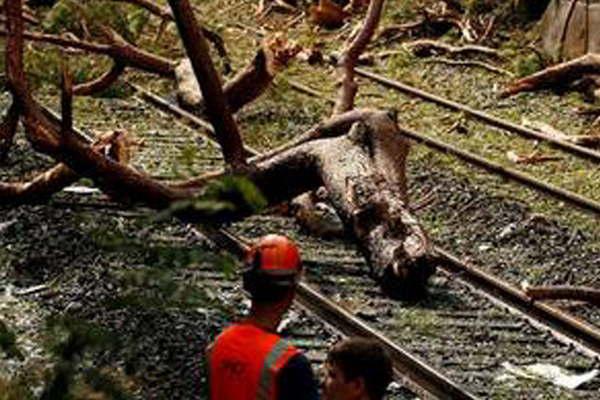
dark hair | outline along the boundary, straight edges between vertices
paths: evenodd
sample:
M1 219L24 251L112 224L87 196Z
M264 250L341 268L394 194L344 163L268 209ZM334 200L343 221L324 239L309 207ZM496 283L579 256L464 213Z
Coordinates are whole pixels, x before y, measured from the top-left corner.
M382 400L386 390L393 377L392 363L390 357L380 344L375 341L362 338L350 338L337 343L330 351L327 357L327 361L340 369L344 376L345 381L359 378L363 378L367 392L371 400Z
M268 303L281 301L291 292L295 290L295 286L291 286L287 284L282 284L275 279L272 278L254 270L248 270L243 273L243 288L249 293L252 300L261 303Z

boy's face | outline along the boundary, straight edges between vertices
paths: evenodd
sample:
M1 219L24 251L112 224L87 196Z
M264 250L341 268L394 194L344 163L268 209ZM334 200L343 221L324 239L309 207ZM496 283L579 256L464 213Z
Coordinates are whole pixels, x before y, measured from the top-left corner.
M358 378L353 380L346 380L346 379L341 369L334 364L329 362L326 362L323 373L322 382L322 396L323 400L353 400L362 399L364 392L364 384L362 378Z

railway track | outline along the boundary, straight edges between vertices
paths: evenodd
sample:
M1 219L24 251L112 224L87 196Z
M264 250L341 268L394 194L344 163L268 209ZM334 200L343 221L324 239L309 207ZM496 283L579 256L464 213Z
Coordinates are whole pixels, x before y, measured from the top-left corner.
M499 381L505 363L522 363L545 362L569 367L575 370L589 369L597 365L597 349L582 339L584 331L574 331L570 336L559 332L554 338L549 332L556 333L560 329L540 316L532 317L522 310L507 310L506 301L498 299L496 294L481 295L482 286L466 281L463 271L455 280L457 271L450 268L432 282L432 296L424 302L416 305L406 305L384 298L366 275L366 265L353 246L345 242L316 240L301 233L290 218L271 216L257 216L231 227L234 234L250 238L272 231L285 232L301 243L307 268L307 281L311 288L303 289L302 304L316 314L324 316L330 325L334 325L333 312L342 320L346 317L358 318L358 324L353 327L334 326L346 334L366 333L373 329L400 354L418 355L412 362L396 358L396 369L401 371L413 393L402 390L399 399L428 393L444 398L488 398L525 395L529 398L555 398L559 396L575 395L581 398L595 398L600 386L600 382L593 381L581 390L567 393L562 390L544 384L534 385ZM171 158L169 151L174 152L187 145L197 146L197 142L190 133L168 134L169 139L153 137L155 131L143 138L148 141L149 149L162 155L161 160ZM219 161L218 149L207 140L201 156L194 160L196 170L214 167ZM307 340L310 344L306 348L316 362L322 359L326 345L314 344L329 335L337 335L330 330L320 337L297 339L300 346ZM225 292L235 290L236 284L206 270L207 284L214 284ZM143 118L152 119L153 110L138 106L130 107ZM141 154L137 162L143 165L148 155ZM302 314L303 321L314 320L314 316ZM319 321L307 323L316 325L315 331L321 330ZM318 299L327 300L322 306L316 306ZM444 385L452 394L442 392ZM159 171L158 176L170 178ZM535 327L529 323L533 320L537 321Z

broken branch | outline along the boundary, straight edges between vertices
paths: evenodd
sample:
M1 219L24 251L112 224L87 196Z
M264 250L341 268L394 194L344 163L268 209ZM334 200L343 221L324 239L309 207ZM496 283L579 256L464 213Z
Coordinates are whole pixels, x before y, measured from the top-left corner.
M370 41L378 25L383 7L384 0L371 0L361 30L351 43L345 49L338 65L338 72L341 78L341 86L338 92L338 97L334 106L333 114L337 114L351 110L354 106L354 101L358 88L354 80L354 68L360 56Z
M553 66L518 80L512 83L501 93L501 97L508 97L519 93L554 87L562 86L577 79L586 74L596 74L600 73L600 55L590 53L576 59Z
M102 44L67 38L58 35L28 32L23 32L23 37L28 40L52 44L64 47L79 49L93 53L107 56L113 58L115 62L119 63L170 78L174 76L175 63L164 58L145 51L129 43L113 30L107 29L107 37L111 43L109 44ZM4 36L8 35L8 31L0 28L0 36Z
M121 75L125 70L125 65L118 62L114 62L110 70L101 76L94 80L74 86L73 90L73 94L81 96L89 96L99 92L101 92L109 88L112 84L116 82Z
M427 39L422 39L403 44L404 47L411 51L414 55L421 56L428 56L432 54L443 54L462 55L481 54L497 58L501 57L499 51L485 46L471 44L460 46L455 46L439 41Z
M206 103L206 111L222 149L225 160L236 172L246 169L247 165L243 148L243 143L237 127L222 90L221 83L210 57L208 46L204 37L195 19L190 5L187 0L169 0L170 5L181 37Z

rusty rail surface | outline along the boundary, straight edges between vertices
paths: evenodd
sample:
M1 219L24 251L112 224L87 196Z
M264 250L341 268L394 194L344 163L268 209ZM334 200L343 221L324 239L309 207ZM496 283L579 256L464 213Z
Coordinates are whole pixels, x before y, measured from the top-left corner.
M546 142L555 147L577 156L583 157L597 163L600 162L600 152L577 145L568 142L537 131L491 115L468 106L433 94L425 91L385 77L381 75L373 73L361 68L355 68L356 74L376 82L386 87L408 94L415 96L420 98L454 110L463 112L490 125L503 129L527 138L532 138Z
M306 283L301 282L298 288L296 300L301 306L317 316L326 323L347 336L359 336L368 337L375 340L383 346L391 356L397 377L403 381L407 387L419 395L427 398L466 400L478 399L474 395L462 388L431 366L427 364L388 338L382 333L372 328L343 308L330 300ZM204 235L220 246L241 259L248 249L248 242L228 231L223 229L215 229L209 230L201 229Z
M469 285L486 293L490 299L522 315L538 328L546 329L561 341L569 341L574 347L578 348L586 354L600 360L600 332L597 328L558 309L538 301L533 301L523 291L492 275L471 264L466 263L442 248L436 247L436 251L445 263L440 267L443 271L456 277Z
M572 204L583 210L596 214L600 214L600 202L537 179L529 175L512 168L506 167L470 152L466 151L437 139L429 137L404 127L399 126L401 133L422 144L437 151L449 153L471 164L486 170L494 174L502 176L562 201ZM184 119L194 126L200 127L208 132L207 137L213 139L212 128L207 122L160 97L134 84L130 84L132 88L139 92L142 99L162 110ZM296 82L290 81L291 87L310 95L318 96L318 93ZM246 147L246 155L255 156L259 154L258 150ZM325 97L329 101L331 100Z

